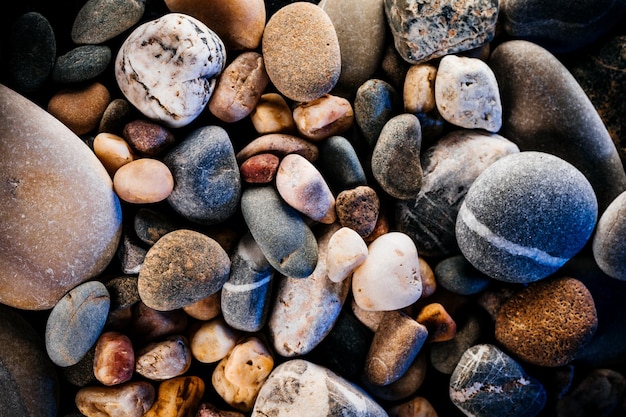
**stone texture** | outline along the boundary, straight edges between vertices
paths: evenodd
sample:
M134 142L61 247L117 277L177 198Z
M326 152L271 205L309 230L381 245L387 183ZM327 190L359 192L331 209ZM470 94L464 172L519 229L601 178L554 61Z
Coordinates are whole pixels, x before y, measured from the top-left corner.
M472 184L460 208L456 225L457 241L462 253L475 268L494 279L509 282L526 283L536 281L554 273L585 246L594 228L597 217L597 204L594 192L585 176L572 165L553 155L541 152L526 151L503 157L488 167Z
M262 94L256 106L250 114L251 121L256 131L262 135L276 133L293 134L296 130L291 109L283 96L277 93L270 92Z
M192 357L187 338L179 335L170 336L163 340L154 342L144 346L136 352L136 356L134 369L136 374L153 381L162 381L171 379L185 374L189 369L191 365Z
M281 364L274 369L261 389L251 415L253 417L258 417L270 415L278 417L285 417L294 415L303 416L329 417L339 415L349 415L357 417L386 417L387 413L363 391L346 380L323 367L302 359L294 359Z
M252 156L244 161L240 166L240 171L243 182L254 184L266 184L272 182L276 175L281 160L275 155L268 153L263 153Z
M293 135L278 133L270 133L259 137L253 140L236 154L237 161L240 163L252 156L262 153L271 153L276 155L282 157L290 153L295 153L300 155L312 162L318 158L319 150L315 144Z
M522 151L533 150L551 153L569 162L576 167L586 176L593 187L598 199L599 213L603 212L610 202L626 189L626 174L614 144L598 113L591 102L575 79L557 58L545 49L528 41L516 40L503 43L494 49L488 62L495 74L500 88L503 110L503 124L500 134L517 144Z
M348 139L342 136L331 136L321 144L319 157L316 165L326 180L329 186L335 195L345 190L360 186L367 185L367 179L362 165L359 159L355 149Z
M128 334L133 336L133 342L143 344L162 339L171 335L182 334L188 325L188 316L180 309L168 311L160 311L150 308L140 301L134 305L132 319L128 327Z
M176 230L182 228L181 222L164 212L148 207L140 207L134 215L133 224L133 229L137 237L148 246L151 246L163 236L168 233Z
M142 417L159 417L172 415L189 417L194 416L199 407L203 397L205 389L205 383L200 377L192 375L187 376L181 376L164 381L159 384L156 400L152 406Z
M92 371L97 380L101 383L106 386L118 385L127 382L132 378L135 366L135 356L133 347L130 338L124 334L113 331L107 331L100 335L95 345L94 351Z
M374 231L379 216L380 208L380 200L375 190L367 185L363 185L340 192L337 196L335 205L338 221L344 227L348 227L356 231L362 237L367 237Z
M241 193L241 181L232 143L227 132L219 126L204 126L193 131L165 155L163 161L170 169L174 177L175 187L166 201L183 217L193 222L203 224L214 224L223 222L235 213L239 204Z
M125 124L123 130L123 136L137 153L144 156L152 157L156 157L175 144L176 138L171 130L157 123L144 119L138 119Z
M467 51L481 46L491 41L495 35L498 12L498 2L494 0L467 0L461 1L445 0L433 3L427 1L385 0L385 11L394 40L395 48L405 60L411 63L419 63L450 54Z
M123 415L127 417L142 417L150 408L153 404L156 398L156 393L154 387L149 382L143 381L136 381L112 387L94 386L88 386L83 388L78 391L75 397L75 403L81 414L90 417Z
M599 220L594 234L592 246L593 254L598 265L607 275L620 280L626 280L626 192L623 192L610 204L601 216Z
M169 13L157 19L145 23L136 28L126 39L119 50L115 62L115 75L119 88L127 99L148 118L158 120L170 127L182 127L192 122L204 109L210 98L216 83L216 79L225 67L226 57L225 48L219 37L201 22L190 16L177 13ZM159 67L159 71L152 70Z
M373 149L384 126L393 116L400 112L402 106L400 96L395 88L386 81L378 79L371 79L364 82L357 90L354 105L355 120L369 148Z
M77 135L83 135L96 129L99 125L100 120L111 100L109 90L102 84L98 82L94 82L85 86L63 89L56 93L48 102L47 111L57 118Z
M486 416L497 415L534 416L538 415L546 404L546 391L539 381L528 375L518 363L494 345L486 344L478 344L465 351L450 378L450 400L467 415Z
M140 158L123 165L117 170L113 178L114 190L120 199L128 203L143 204L157 203L166 199L171 193L174 187L174 180L172 174L169 169L164 163L157 159L149 158Z
M443 305L437 302L426 304L426 305L419 310L415 320L426 327L428 334L426 342L431 343L435 343L449 341L455 338L457 330L457 326L454 320Z
M0 154L4 157L0 169L0 210L3 214L0 223L0 258L4 271L0 280L0 302L22 309L50 309L68 291L76 285L100 274L113 258L121 235L121 213L119 201L112 189L112 182L105 169L88 147L66 127L35 104L5 87L0 86L0 124L4 127L0 133Z
M143 15L146 3L145 0L88 0L82 7L76 16L71 29L71 37L73 42L77 44L101 44L121 34L125 31L129 29L139 21Z
M347 227L343 227L333 233L328 243L328 247L326 257L326 263L328 271L328 278L334 282L340 282L351 276L353 270L360 265L366 260L368 253L367 245L356 231Z
M582 282L572 278L561 278L541 281L521 290L504 303L498 314L495 324L495 338L513 354L527 362L541 366L554 367L564 365L574 360L577 355L592 338L598 325L598 319L594 301L591 294Z
M105 45L86 45L79 46L58 57L57 58L51 75L53 81L64 83L75 83L82 82L93 79L104 72L111 61L112 56L111 49Z
M401 377L394 382L387 385L375 385L363 376L359 381L362 385L375 399L388 402L395 402L406 399L410 397L418 391L425 380L427 372L428 364L424 351L420 349L420 352Z
M331 91L338 81L341 71L340 45L332 22L326 13L319 6L304 2L296 2L282 8L272 15L266 25L262 41L262 50L267 72L271 81L280 93L293 100L305 102L313 100Z
M488 286L491 281L488 277L477 270L461 255L457 255L442 260L436 264L434 271L437 282L443 288L456 294L463 295L472 295L480 293Z
M222 317L217 317L213 319L199 324L194 330L190 340L190 347L193 357L197 360L203 363L216 363L225 357L237 343L240 337L240 333L228 326Z
M293 111L293 118L299 135L310 141L316 142L320 142L332 136L346 133L352 127L354 119L354 114L351 103L345 98L335 95L325 94L320 97L305 103L301 103L296 106Z
M121 136L122 134L123 128L133 114L133 110L134 110L128 101L122 98L114 98L109 104L105 110L101 118L98 129L98 133L109 133Z
M592 370L578 383L578 385L557 401L556 416L561 417L569 416L576 417L581 417L591 415L599 417L607 417L618 411L622 407L623 397L626 392L626 378L620 373L614 370L601 368Z
M185 229L181 229L167 234L160 239L148 250L143 266L139 272L138 285L139 294L142 300L148 307L162 311L174 310L195 302L220 290L228 278L230 270L230 260L223 248L213 239L201 233Z
M501 136L479 131L461 129L450 132L422 152L421 161L423 172L422 186L414 199L396 202L395 217L398 229L412 237L420 253L426 256L435 256L450 255L459 252L455 234L455 223L459 208L470 186L482 171L503 156L519 152L517 146Z
M93 139L93 151L106 169L109 175L113 177L119 168L135 159L135 157L130 146L122 137L108 133L100 133Z

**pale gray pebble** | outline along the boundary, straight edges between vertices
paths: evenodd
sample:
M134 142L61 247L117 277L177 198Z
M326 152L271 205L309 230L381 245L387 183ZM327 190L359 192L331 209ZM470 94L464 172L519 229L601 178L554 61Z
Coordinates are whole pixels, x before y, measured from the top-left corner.
M453 293L461 295L472 295L477 294L485 290L491 281L491 279L476 269L461 255L456 255L442 260L435 266L434 271L437 284Z
M354 110L355 120L367 144L373 149L383 128L387 121L400 112L402 107L400 95L392 85L383 80L377 79L370 79L365 82L358 88L354 102Z
M225 321L231 328L249 332L257 332L265 325L269 311L274 271L256 242L249 233L241 238L231 258L231 272L228 280L223 286L220 297L221 301L221 311Z
M105 45L84 45L75 48L63 55L59 56L56 60L52 73L52 80L56 82L65 83L76 83L86 81L94 78L103 73L110 63L112 55L109 47Z
M287 277L302 278L309 276L313 271L318 261L317 242L313 233L299 213L282 201L278 193L272 185L248 188L243 192L241 200L241 210L245 221L252 235L270 264L279 272Z
M58 366L65 367L78 363L87 353L95 343L102 331L110 309L110 296L104 284L98 281L88 281L77 286L66 294L52 309L46 323L45 336L46 349L51 360Z
M146 0L88 0L83 6L76 16L71 29L71 37L73 42L77 44L101 44L119 35L129 29L139 21L143 15L145 8Z
M345 190L361 186L367 185L367 179L363 168L355 149L348 139L342 136L332 136L323 142L320 147L320 151L318 159L316 163L319 167L321 172L335 195Z
M238 207L241 195L241 179L232 143L226 130L218 126L205 126L195 130L167 153L163 160L170 170L174 178L175 186L167 201L173 208L177 212L186 219L199 224L215 224L223 222L234 214Z
M602 271L613 278L621 280L626 280L626 191L621 194L612 202L609 205L599 219L593 240L592 246L594 258Z
M420 190L423 174L420 160L421 140L421 127L416 115L406 113L391 118L383 127L377 140L371 156L371 168L373 176L384 191L391 196L397 199L403 200L415 197Z
M358 417L386 417L387 415L383 408L370 397L365 391L341 377L326 368L303 359L293 359L278 365L272 372L262 387L255 403L251 416L256 417L270 416L277 417L288 417L296 415L314 415L318 417L328 417L340 415Z

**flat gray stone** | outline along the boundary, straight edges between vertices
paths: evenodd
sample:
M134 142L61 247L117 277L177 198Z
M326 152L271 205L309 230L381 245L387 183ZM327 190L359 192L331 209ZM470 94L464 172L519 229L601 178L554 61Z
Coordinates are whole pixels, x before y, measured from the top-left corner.
M52 71L52 80L56 82L67 83L76 83L86 81L94 78L104 72L110 63L112 55L111 50L107 45L83 45L75 48L63 55L58 57Z
M626 280L626 191L617 197L608 207L599 219L593 239L593 244L592 246L594 258L603 272L612 277L621 280Z
M146 0L89 0L83 6L77 15L73 23L71 31L72 41L77 44L101 44L119 35L129 29L141 19L145 10Z

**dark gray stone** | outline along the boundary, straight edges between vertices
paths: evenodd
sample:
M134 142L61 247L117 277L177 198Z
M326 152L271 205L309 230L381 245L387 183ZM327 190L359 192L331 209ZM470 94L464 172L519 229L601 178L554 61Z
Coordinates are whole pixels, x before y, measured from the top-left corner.
M592 103L566 67L553 55L544 48L527 41L515 40L502 43L496 47L490 57L489 64L496 76L502 97L503 125L500 134L517 144L522 151L534 150L553 154L571 163L587 177L596 192L600 213L622 192L626 190L626 174L612 139Z
M178 145L168 152L163 161L168 167L172 173L175 183L174 189L167 199L168 203L182 216L191 221L202 224L216 224L224 221L234 214L238 207L241 194L241 182L239 170L233 147L228 134L224 129L218 126L207 126L195 130Z
M95 378L94 370L95 344L78 363L67 367L61 368L61 374L63 379L73 385L78 387L82 387L93 384L97 384L100 382Z
M626 281L626 191L617 197L608 207L601 216L598 222L593 240L592 246L594 258L601 269L608 275L616 279Z
M36 12L29 12L19 17L11 29L7 57L8 74L13 88L18 92L27 93L33 92L43 87L53 69L57 51L55 35L49 22L44 16Z
M51 311L46 324L45 335L46 349L51 360L58 366L65 367L78 363L94 345L101 333L107 318L110 306L110 297L105 285L98 281L89 281L79 285L66 294L54 307Z
M137 238L128 224L124 224L123 229L122 238L118 246L116 254L120 264L121 269L124 274L138 274L143 264L147 250L146 245Z
M124 126L130 119L133 113L133 108L127 100L120 98L118 98L111 101L105 110L104 114L103 114L98 128L98 132L103 132L115 134L119 136L122 136Z
M535 0L500 0L500 13L503 29L514 38L523 39L537 43L555 53L564 53L574 51L592 43L610 31L626 13L626 0L589 0L547 1Z
M300 214L284 202L272 186L262 186L244 190L241 200L241 210L246 223L252 235L270 264L283 275L296 278L303 278L309 276L313 271L318 261L317 242L311 230L306 224Z
M354 102L354 112L355 120L367 144L373 149L381 131L386 122L400 112L402 107L401 99L395 88L385 81L377 79L370 79L361 85L357 90Z
M143 15L145 8L146 0L89 0L83 6L78 13L73 23L71 30L71 37L73 42L77 44L100 44L109 40L119 35L129 29L139 21Z
M594 369L572 390L558 401L556 408L556 417L585 417L589 416L600 417L609 417L623 402L624 395L626 392L626 378L620 373L614 370L608 369Z
M367 179L363 168L354 147L349 140L341 136L332 136L323 142L320 147L320 151L318 159L316 163L327 182L330 187L336 195L342 191L363 185L367 185Z
M269 309L273 275L275 272L250 234L246 234L240 241L231 258L231 272L228 280L224 285L221 292L221 311L225 321L228 325L236 329L249 332L257 332L265 325Z
M391 118L383 127L372 153L371 160L371 168L373 176L384 191L392 197L403 200L415 197L420 189L422 181L422 169L420 161L421 139L421 128L418 118L412 114L405 113Z
M52 80L56 82L65 83L77 83L93 79L104 72L108 66L111 60L111 50L108 46L102 45L85 45L76 48L57 58L56 62L52 71Z
M597 202L592 188L585 176L572 165L557 157L543 152L527 151L503 157L484 170L471 186L459 211L456 226L457 242L462 253L475 268L492 278L507 282L528 283L544 278L555 272L584 247L593 232L597 217Z
M134 230L138 238L147 245L151 246L163 236L168 233L179 229L182 225L171 217L160 211L146 207L141 207L136 213L134 217Z
M113 311L125 309L130 307L141 300L140 299L137 287L137 276L133 275L128 275L124 276L116 277L106 282L105 285L110 295L110 302L111 300L110 310Z
M485 290L491 281L491 279L476 269L461 254L444 259L435 265L434 272L437 284L453 293L461 295L470 295L477 294Z
M450 378L450 397L453 403L467 415L484 416L505 416L532 417L538 415L545 405L546 399L546 392L542 385L534 378L528 375L518 363L494 345L486 344L480 344L472 347L465 351Z
M501 136L480 131L462 129L450 132L424 151L421 156L421 164L423 171L422 186L414 199L396 202L395 217L398 229L408 235L414 240L420 254L427 256L443 256L458 253L455 231L455 223L459 208L469 188L478 175L494 162L504 156L519 152L517 146Z

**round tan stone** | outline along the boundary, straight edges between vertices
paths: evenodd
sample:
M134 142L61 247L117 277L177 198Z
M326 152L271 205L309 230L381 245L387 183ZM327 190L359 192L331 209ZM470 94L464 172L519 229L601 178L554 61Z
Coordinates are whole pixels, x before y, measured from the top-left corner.
M66 89L59 92L51 98L48 104L48 111L68 127L77 135L82 135L98 128L102 117L111 100L110 94L107 88L102 84L96 82L83 88L75 89Z
M113 179L114 188L118 196L123 200L130 203L144 204L162 201L169 196L173 189L174 185L174 180L172 174L167 166L162 162L158 160L149 158L141 158L126 164L118 169Z
M109 133L99 133L94 139L93 146L94 152L111 176L113 176L119 168L135 159L134 155L130 146L123 138L117 135Z
M113 258L121 235L121 212L118 198L113 191L110 177L96 156L73 132L38 106L11 90L0 85L0 152L2 158L0 165L0 241L0 303L23 309L51 309L63 295L79 284L100 274Z

